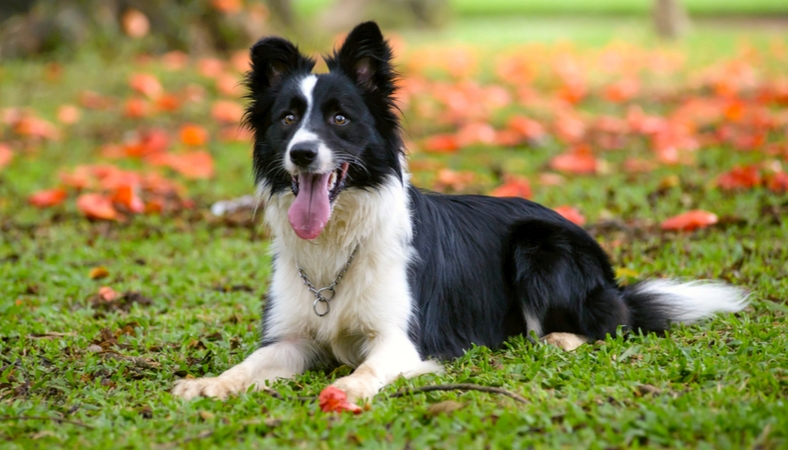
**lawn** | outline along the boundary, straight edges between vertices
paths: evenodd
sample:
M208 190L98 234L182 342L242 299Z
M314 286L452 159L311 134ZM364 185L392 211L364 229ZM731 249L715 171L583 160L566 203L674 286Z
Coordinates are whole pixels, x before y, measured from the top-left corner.
M751 291L751 306L741 313L717 317L700 325L675 327L667 336L617 336L567 352L514 336L501 349L472 348L461 358L446 362L446 374L425 376L386 387L361 415L323 413L310 398L351 369L326 367L271 385L281 398L259 391L221 402L207 399L185 402L168 394L174 381L184 376L218 375L254 350L270 271L267 237L260 215L246 209L226 217L212 216L211 203L252 193L249 142L215 102L238 102L241 94L220 74L238 76L232 65L203 60L178 68L165 58L140 58L132 45L112 51L88 50L70 62L9 61L0 68L0 140L14 156L0 166L0 443L2 448L552 448L788 448L788 325L788 243L788 195L779 183L788 168L788 89L781 85L788 56L786 35L764 31L700 28L684 42L661 45L642 31L644 23L587 22L577 29L563 21L484 20L485 33L465 22L438 33L408 32L394 38L407 82L402 100L415 184L447 192L490 192L503 185L528 183L534 200L550 207L569 206L584 216L586 227L610 253L622 283L660 277L723 279ZM168 193L161 213L135 214L117 198L118 220L87 219L76 201L79 194L111 192L92 168L80 181L78 166L101 163L140 174L156 173L182 187ZM504 388L527 399L523 404L498 394L452 391L390 395L413 387L463 382ZM661 221L696 208L716 213L718 223L695 231L662 231ZM63 204L40 209L29 205L30 194L59 186L68 194ZM210 155L215 174L185 171L176 158L200 152ZM168 136L166 148L140 156L135 145L154 129ZM192 146L178 131L189 122L208 132L207 142ZM130 77L140 73L155 75L164 93L144 84L129 85ZM147 207L163 200L152 186L140 194ZM82 116L72 125L60 106L76 105ZM532 119L529 134L510 124L513 116ZM592 168L580 170L556 161L590 161ZM634 132L657 122L662 132ZM173 93L178 108L160 100ZM20 115L38 119L21 128Z

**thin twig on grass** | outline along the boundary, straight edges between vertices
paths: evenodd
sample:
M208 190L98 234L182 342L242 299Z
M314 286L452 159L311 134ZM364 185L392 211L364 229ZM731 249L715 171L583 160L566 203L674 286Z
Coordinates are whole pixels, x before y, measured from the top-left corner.
M147 358L123 355L119 353L111 351L108 351L100 353L101 356L110 358L112 359L128 361L134 365L140 368L147 369L155 369L160 368L161 364L155 361L151 360Z
M512 392L501 388L486 386L471 384L447 384L445 385L433 385L411 388L394 393L389 396L389 398L396 398L415 393L438 391L446 391L457 390L466 391L470 390L498 394L505 395L521 403L529 403L524 397Z
M92 430L95 428L91 426L77 421L75 421L56 417L38 416L0 416L0 421L32 420L56 421L57 422L66 423L74 425L79 426Z
M316 396L308 396L284 397L278 392L273 389L265 387L263 387L258 390L265 392L271 396L277 399L282 400L293 400L303 402L308 402L317 400L319 398Z
M178 443L177 445L182 445L192 441L197 440L204 439L210 437L214 434L214 430L207 430L195 436L185 438Z

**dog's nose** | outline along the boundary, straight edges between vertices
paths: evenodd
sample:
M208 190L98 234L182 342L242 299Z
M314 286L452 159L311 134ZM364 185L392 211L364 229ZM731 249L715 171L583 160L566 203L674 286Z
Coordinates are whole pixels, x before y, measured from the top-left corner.
M318 154L316 148L312 145L297 145L290 149L290 158L293 163L298 166L304 168L310 165L316 159Z

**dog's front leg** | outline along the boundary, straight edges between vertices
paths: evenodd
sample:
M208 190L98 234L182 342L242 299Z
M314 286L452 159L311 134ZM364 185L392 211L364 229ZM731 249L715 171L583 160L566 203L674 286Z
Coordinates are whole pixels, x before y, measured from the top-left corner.
M186 399L190 399L198 396L213 397L221 399L244 392L251 386L260 387L264 386L265 381L280 378L289 378L304 372L317 354L314 345L310 340L298 338L294 339L285 339L265 346L257 350L249 356L241 363L224 372L217 377L209 377L194 379L184 379L177 381L171 393Z
M418 351L405 332L382 336L378 335L368 342L368 355L364 362L350 375L339 379L333 383L334 387L339 388L347 394L348 401L353 402L372 398L379 390L400 376L409 378L423 374L440 372L444 369L437 362L428 360L424 361L420 358Z

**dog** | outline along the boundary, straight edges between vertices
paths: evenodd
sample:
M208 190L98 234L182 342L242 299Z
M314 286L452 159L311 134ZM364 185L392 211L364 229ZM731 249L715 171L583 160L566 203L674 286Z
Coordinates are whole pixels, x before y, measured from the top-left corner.
M619 286L606 253L587 232L546 207L524 199L463 195L452 196L422 191L410 185L394 94L397 75L392 66L392 52L375 22L366 22L355 27L338 50L325 58L329 73L312 74L315 61L300 54L296 46L281 37L263 38L251 48L252 68L247 77L249 104L245 121L254 133L253 165L258 189L264 203L265 222L272 232L273 274L263 314L261 346L242 362L218 376L177 381L172 393L186 399L202 396L224 399L279 378L289 378L321 363L341 362L356 369L333 383L353 401L367 400L400 376L409 377L441 371L440 361L456 357L475 344L496 348L513 335L535 336L566 350L624 331L664 333L673 322L692 323L716 313L740 311L748 304L743 290L717 282L646 281L627 287Z

